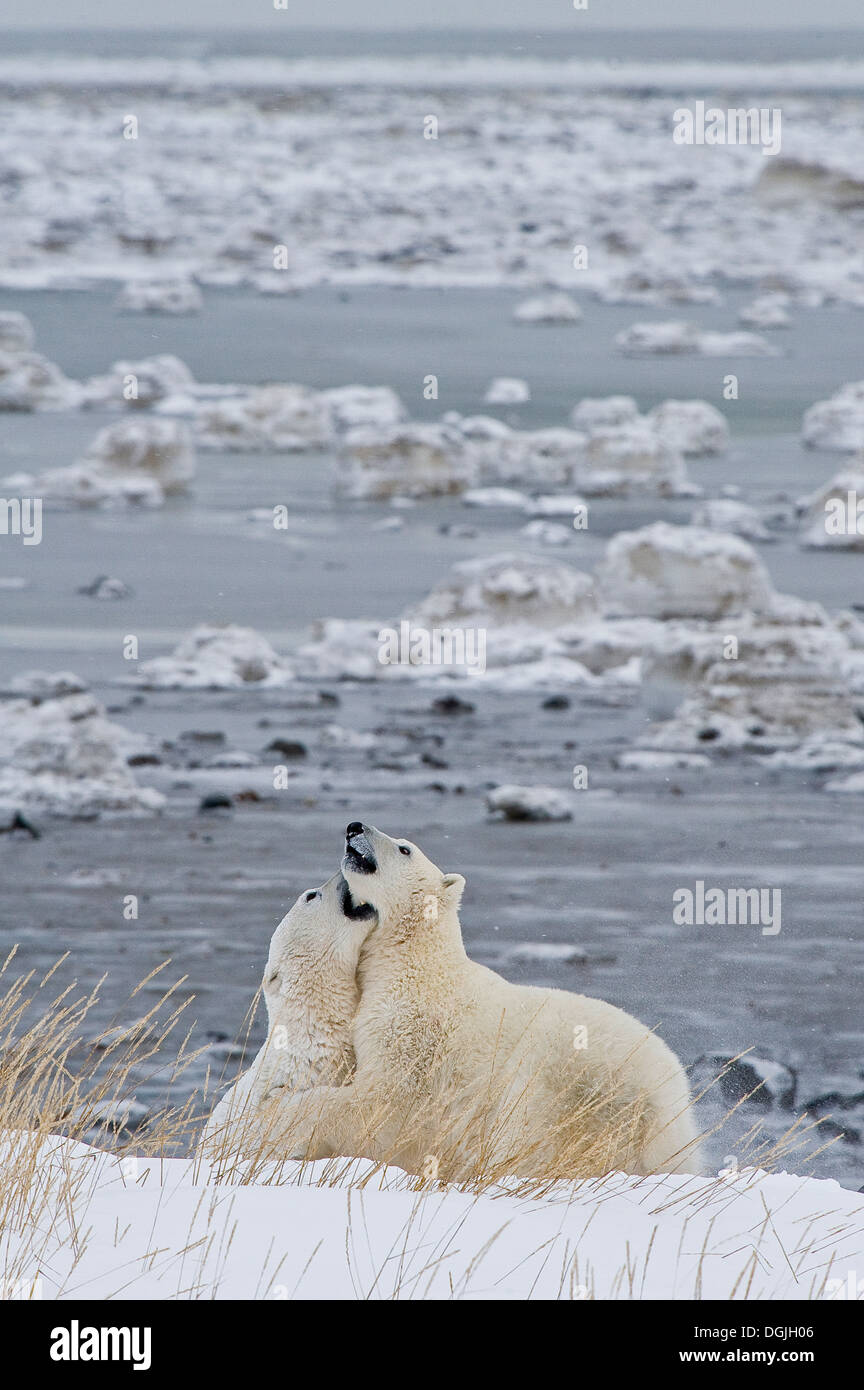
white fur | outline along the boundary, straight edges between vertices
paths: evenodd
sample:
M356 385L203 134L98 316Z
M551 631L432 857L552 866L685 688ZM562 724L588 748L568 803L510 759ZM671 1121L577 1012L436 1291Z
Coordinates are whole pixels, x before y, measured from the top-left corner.
M630 1015L602 1001L559 990L516 986L466 956L457 912L465 882L459 874L443 874L417 847L367 827L357 846L374 851L376 871L363 873L347 856L342 868L355 900L372 902L380 920L364 943L359 966L361 997L352 1035L357 1067L352 1086L337 1092L320 1086L290 1106L291 1152L314 1158L338 1153L388 1159L413 1172L462 1180L489 1171L531 1178L587 1175L574 1156L582 1140L605 1145L604 1166L630 1172L699 1171L689 1089L681 1064L659 1038ZM639 1124L627 1122L638 1111Z
M269 1148L269 1136L277 1120L279 1108L292 1093L320 1085L338 1086L349 1080L355 1065L350 1033L358 1001L357 968L360 949L374 919L352 919L344 914L340 900L341 874L337 874L319 889L304 891L273 933L262 984L268 1015L268 1036L249 1069L238 1079L212 1112L201 1144L206 1158L231 1155L262 1156Z

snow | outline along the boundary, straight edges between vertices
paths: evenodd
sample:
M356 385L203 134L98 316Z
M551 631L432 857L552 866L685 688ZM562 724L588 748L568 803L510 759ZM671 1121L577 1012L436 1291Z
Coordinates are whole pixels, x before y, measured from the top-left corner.
M523 324L564 325L580 322L582 316L582 312L575 300L566 293L559 292L530 298L520 303L513 312L515 321Z
M181 315L198 313L203 306L203 298L199 289L193 282L184 280L166 280L162 281L136 281L128 283L117 297L115 304L118 309L127 312L148 312Z
M22 312L8 311L0 311L0 352L16 354L31 352L35 344L35 334L32 325Z
M6 1139L7 1149L32 1163L31 1200L20 1203L0 1238L3 1267L40 1279L42 1298L143 1299L503 1299L808 1299L832 1297L864 1258L863 1198L833 1182L733 1167L722 1177L661 1176L637 1178L614 1174L581 1182L556 1184L543 1196L525 1195L507 1181L481 1195L431 1183L424 1190L393 1167L377 1171L366 1161L326 1161L251 1174L241 1167L229 1178L189 1159L116 1156L67 1139L16 1134Z
M107 426L96 435L81 460L70 466L50 470L36 477L21 475L12 480L18 488L28 487L43 497L86 506L105 506L128 503L157 507L162 506L167 495L184 491L195 473L195 456L187 427L176 422L143 416L137 419L128 418Z
M80 388L66 378L57 366L38 353L0 350L0 411L16 411L27 412L44 409L67 409L77 405L80 398Z
M121 360L113 363L107 374L90 378L84 385L82 403L86 407L103 409L142 408L159 405L174 398L182 398L195 386L194 377L186 364L172 354L158 354L153 357L135 361ZM189 399L189 411L194 410L194 403Z
M530 500L526 494L511 488L496 487L468 489L462 496L462 501L465 506L484 508L503 508L525 510L530 506Z
M102 813L151 813L160 809L165 800L157 791L139 787L125 759L133 752L141 751L147 743L107 719L104 708L87 692L53 694L77 683L76 678L62 674L28 681L35 698L0 702L0 804L7 812L10 808L68 817L95 817ZM44 698L34 695L38 685L51 692Z
M572 482L589 496L619 495L632 491L654 491L667 496L690 495L692 490L681 453L657 431L650 420L641 417L616 427L602 427L591 435L585 450L585 465L574 469Z
M749 609L770 609L773 590L767 571L751 547L741 538L696 527L675 526L659 522L636 531L618 533L609 542L597 575L599 587L611 612L622 615L661 618L717 618Z
M500 405L508 405L528 403L531 399L531 391L527 382L519 378L500 377L493 379L486 391L484 398L485 404Z
M807 447L843 452L854 452L864 449L864 381L844 384L829 400L817 402L805 412L802 428L802 438Z
M329 409L332 426L337 433L344 433L353 428L363 426L389 427L403 422L407 417L404 405L395 391L388 387L378 386L349 385L322 391L320 396Z
M557 523L537 519L528 523L520 529L520 534L528 540L542 544L556 546L569 544L573 538L573 530Z
M293 678L291 670L261 635L250 629L233 625L217 626L201 625L180 642L171 656L154 658L140 663L136 680L148 688L212 689L271 688L288 684Z

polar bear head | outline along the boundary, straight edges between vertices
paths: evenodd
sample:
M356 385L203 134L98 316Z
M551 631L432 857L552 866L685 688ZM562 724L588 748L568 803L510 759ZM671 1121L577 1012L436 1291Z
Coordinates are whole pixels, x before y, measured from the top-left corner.
M369 932L378 922L374 906L355 899L343 875L338 872L321 887L304 891L280 923L272 937L262 985L271 1029L283 1016L288 1002L311 1013L331 1011L341 985L353 989L360 951Z
M374 827L353 821L346 829L346 848L342 863L342 871L355 901L371 904L376 911L381 929L394 922L433 923L450 916L455 920L466 880L459 873L445 873L432 863L417 846L405 839L393 839Z

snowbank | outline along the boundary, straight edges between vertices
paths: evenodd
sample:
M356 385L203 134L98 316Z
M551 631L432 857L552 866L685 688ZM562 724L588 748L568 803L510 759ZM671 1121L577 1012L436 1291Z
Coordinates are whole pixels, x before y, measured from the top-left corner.
M0 702L0 806L5 810L30 810L59 816L92 818L103 812L149 813L160 809L165 800L157 791L139 787L125 759L131 754L142 750L145 741L106 719L105 710L89 693L51 694L47 697ZM62 691L69 681L66 675L54 678L54 688ZM46 676L42 688L50 688L51 679Z
M177 646L171 656L151 659L140 663L137 675L138 682L150 688L222 689L247 688L251 686L266 688L285 685L293 679L291 670L263 637L252 629L231 625L219 627L203 625L196 629Z
M40 1280L42 1298L142 1299L508 1299L813 1299L842 1296L849 1273L864 1262L864 1199L832 1182L745 1169L714 1178L671 1176L636 1178L615 1174L585 1182L554 1185L544 1197L526 1197L508 1183L481 1195L430 1184L423 1190L393 1167L376 1173L369 1163L343 1160L285 1165L281 1173L215 1184L213 1171L185 1159L119 1158L61 1138L47 1137L33 1160L32 1201L22 1202L0 1238L2 1267ZM35 1140L17 1135L6 1143L34 1148Z

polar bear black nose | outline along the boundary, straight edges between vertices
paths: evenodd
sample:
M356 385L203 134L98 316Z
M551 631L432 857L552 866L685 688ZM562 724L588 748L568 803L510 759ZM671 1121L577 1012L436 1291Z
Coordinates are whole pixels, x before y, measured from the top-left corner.
M346 839L349 840L354 837L363 833L363 824L359 822L351 822L346 829Z

